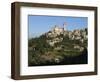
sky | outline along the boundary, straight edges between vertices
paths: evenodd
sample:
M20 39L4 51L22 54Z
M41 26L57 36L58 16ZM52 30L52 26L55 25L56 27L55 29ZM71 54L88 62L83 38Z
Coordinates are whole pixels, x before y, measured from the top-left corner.
M29 38L38 36L44 33L49 31L56 25L60 26L58 27L63 27L63 24L66 23L67 25L66 24L66 29L71 31L75 29L78 29L87 28L88 24L88 18L86 17L76 17L62 16L45 16L33 15L29 15L28 18L28 33L29 31L28 35L29 33Z

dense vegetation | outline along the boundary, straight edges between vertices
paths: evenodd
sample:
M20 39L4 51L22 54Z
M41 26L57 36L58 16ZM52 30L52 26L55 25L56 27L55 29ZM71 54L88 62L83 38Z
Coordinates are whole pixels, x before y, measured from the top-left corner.
M74 40L68 39L70 38L66 35L67 36L60 35L56 37L59 38L63 37L63 40L60 42L54 44L54 46L50 46L47 42L47 40L53 39L45 36L47 35L43 34L45 35L42 35L39 37L29 39L28 44L28 65L31 66L36 66L51 65L61 65L76 64L86 64L87 62L87 40L84 40L84 43L82 43L78 40ZM84 48L81 52L79 49L75 48L74 49L74 45L77 45L82 47Z

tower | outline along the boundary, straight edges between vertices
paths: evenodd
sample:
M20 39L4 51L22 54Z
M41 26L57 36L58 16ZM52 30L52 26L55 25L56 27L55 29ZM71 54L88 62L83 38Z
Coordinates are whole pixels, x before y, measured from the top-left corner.
M63 25L64 30L67 30L67 26L66 28L67 24L68 23L64 22Z

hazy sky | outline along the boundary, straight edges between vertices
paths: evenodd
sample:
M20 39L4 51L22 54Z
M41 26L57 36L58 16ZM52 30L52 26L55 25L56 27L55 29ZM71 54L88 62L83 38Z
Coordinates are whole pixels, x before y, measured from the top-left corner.
M88 22L88 18L86 17L76 17L62 16L41 16L33 15L29 15L28 18L28 27L29 37L33 37L38 36L43 33L47 32L52 29L55 25L58 25L59 27L63 27L63 23L67 22L65 23L67 23L66 28L66 29L71 30L85 28L89 25L87 24Z

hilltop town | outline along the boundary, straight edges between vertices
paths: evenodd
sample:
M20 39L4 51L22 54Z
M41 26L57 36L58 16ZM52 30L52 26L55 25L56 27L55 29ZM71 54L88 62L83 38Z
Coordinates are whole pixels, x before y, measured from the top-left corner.
M29 64L30 66L37 65L45 65L62 64L79 64L81 63L86 64L87 62L87 49L88 33L87 28L77 29L72 30L74 31L70 31L66 28L68 28L65 22L61 27L57 25L53 26L54 27L47 32L43 34L39 37L34 38L30 39L28 45L29 43Z
M62 41L63 39L63 37L60 37L60 38L56 36L60 36L60 35L64 36L68 36L69 39L74 40L78 40L82 43L84 43L85 40L87 40L87 29L86 28L82 29L76 29L72 31L69 31L65 29L65 25L64 24L62 28L58 27L60 26L55 25L53 29L50 31L46 33L46 37L51 38L53 38L51 40L47 40L48 43L52 46L54 46L54 44Z

